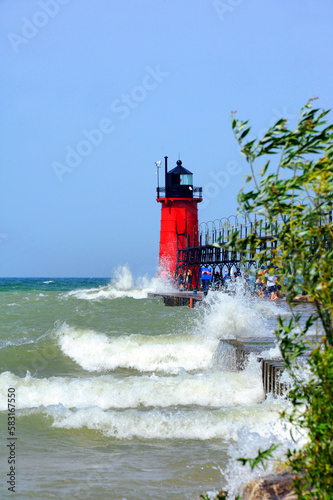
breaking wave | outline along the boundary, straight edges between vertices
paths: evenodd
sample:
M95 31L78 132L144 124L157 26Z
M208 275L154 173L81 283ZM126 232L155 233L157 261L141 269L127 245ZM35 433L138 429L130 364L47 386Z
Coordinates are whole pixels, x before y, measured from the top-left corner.
M257 403L263 401L263 391L260 381L260 370L254 365L243 372L229 372L213 371L194 374L181 373L175 376L142 375L138 376L118 377L108 375L85 378L56 377L44 378L36 378L29 375L21 378L9 372L5 372L0 375L1 387L10 387L15 386L18 394L18 409L34 408L61 405L66 408L86 409L92 407L97 407L103 410L111 409L132 408L186 406L191 405L208 407L229 407ZM0 410L6 410L5 392L2 393L3 400Z
M57 333L59 345L63 354L69 357L87 371L107 371L122 368L134 369L143 372L164 372L172 374L178 373L182 370L199 370L209 367L217 344L216 339L206 339L197 336L182 334L174 334L156 336L139 334L125 335L114 337L109 337L105 334L90 330L85 330L71 327L64 323L59 329Z
M160 277L150 278L146 276L137 278L134 277L128 265L124 265L117 268L114 272L114 276L109 285L102 287L87 289L74 290L66 293L63 297L74 297L83 300L91 300L93 301L107 299L114 299L128 297L136 299L143 299L147 298L149 292L169 292L173 290L171 284L166 280Z

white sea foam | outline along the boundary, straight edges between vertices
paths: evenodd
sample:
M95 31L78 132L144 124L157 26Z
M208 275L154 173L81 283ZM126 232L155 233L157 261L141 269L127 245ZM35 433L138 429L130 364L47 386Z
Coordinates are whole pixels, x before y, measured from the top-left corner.
M251 337L266 337L273 334L274 328L268 326L268 320L275 320L277 313L277 309L276 305L259 299L245 296L242 290L238 290L236 294L232 295L217 292L209 294L205 300L208 307L204 309L202 315L199 320L200 324L198 327L207 336L212 336L223 339L239 339Z
M96 288L75 290L68 292L63 295L65 297L74 297L83 300L91 300L93 301L107 299L114 299L128 297L136 299L143 299L147 298L149 292L171 292L173 289L168 281L159 277L152 278L144 277L140 277L135 279L127 264L116 269L110 285Z
M86 370L91 371L100 371L113 370L120 367L134 369L144 372L164 372L173 374L178 373L182 370L200 370L210 366L217 343L215 338L208 339L193 335L165 335L153 336L136 334L111 337L93 330L85 330L71 327L64 323L57 331L58 343L64 355L68 356Z
M279 460L285 461L288 449L300 449L306 442L308 438L303 431L301 435L297 430L284 420L280 419L276 421L273 417L268 424L264 424L261 430L255 425L243 426L237 430L237 438L229 444L228 453L230 457L227 468L224 472L225 479L228 485L228 499L234 499L241 490L243 486L253 480L259 479L273 471ZM273 452L272 457L265 461L264 466L260 464L251 472L249 465L244 467L238 459L241 457L254 458L258 455L258 449L262 451L267 449L273 444L279 447ZM282 402L269 397L261 407L262 414L268 418L272 415L271 411L281 410L280 406ZM291 406L291 403L285 400L283 403L285 409Z
M265 359L270 360L268 359L273 359L280 358L281 360L281 353L280 349L278 345L276 345L276 346L267 350L263 350L261 353L261 356Z
M117 410L103 410L99 408L76 409L67 409L59 405L45 410L46 415L53 418L53 426L58 428L77 429L86 428L101 432L106 436L119 439L130 439L134 438L145 439L195 439L202 440L213 439L238 440L242 434L242 430L251 428L252 432L263 437L271 435L274 430L275 435L287 437L287 433L279 419L277 408L265 412L257 405L251 405L228 409L217 409L208 411L203 409L183 410L179 408L175 409L165 409L141 410L137 409Z
M6 410L6 387L15 387L17 394L17 409L37 408L41 406L62 405L63 407L80 409L97 407L103 410L109 409L155 407L168 407L193 405L208 407L228 407L262 402L264 396L262 386L259 365L254 368L238 373L206 372L193 375L182 373L176 376L170 376L144 375L119 378L108 375L86 378L55 377L38 379L28 375L22 378L5 371L0 377L0 410Z

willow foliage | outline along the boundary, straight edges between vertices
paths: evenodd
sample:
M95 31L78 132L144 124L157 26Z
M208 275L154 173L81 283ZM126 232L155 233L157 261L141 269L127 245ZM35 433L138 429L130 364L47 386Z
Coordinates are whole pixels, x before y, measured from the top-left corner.
M256 253L258 265L275 266L274 273L284 278L287 287L286 298L292 313L292 318L288 323L279 317L276 333L286 368L293 378L294 387L289 396L293 404L293 412L283 416L308 434L308 443L301 451L289 450L288 455L289 464L295 475L294 487L299 499L331 500L333 496L333 315L333 250L332 246L333 170L333 125L326 123L328 111L312 108L312 99L302 108L295 128L290 131L286 120L280 119L259 139L246 141L251 129L247 121L243 122L232 115L232 129L251 170L238 197L241 213L256 220L253 232L241 240L236 233L232 242L245 254L251 250ZM293 300L300 291L310 296L314 307L313 313L304 324ZM259 233L260 221L264 217L267 222L270 236L264 245ZM305 360L310 376L305 380L300 369L300 359ZM317 327L323 334L316 337L310 335Z

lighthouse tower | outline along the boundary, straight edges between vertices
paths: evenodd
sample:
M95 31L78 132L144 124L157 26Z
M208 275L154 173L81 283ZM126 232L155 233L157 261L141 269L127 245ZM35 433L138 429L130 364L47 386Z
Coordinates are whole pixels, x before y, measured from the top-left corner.
M164 271L174 277L177 263L177 248L193 247L198 245L198 203L202 201L202 188L195 188L193 185L193 174L182 166L182 161L178 160L175 168L168 172L167 161L167 157L165 157L165 188L157 187L157 202L161 203L161 221L160 236L159 259L159 268L161 273Z

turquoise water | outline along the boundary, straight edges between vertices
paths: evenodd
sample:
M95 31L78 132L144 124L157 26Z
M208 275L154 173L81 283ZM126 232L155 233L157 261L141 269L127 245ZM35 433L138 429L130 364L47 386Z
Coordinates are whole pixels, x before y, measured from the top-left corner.
M3 430L0 446L0 498L11 498L5 478L8 471L7 390L13 388L16 394L16 473L15 498L38 499L198 499L201 493L216 491L222 487L235 488L249 476L233 458L258 449L261 444L277 440L287 446L289 433L278 419L278 412L286 403L282 401L264 400L259 365L254 359L242 373L234 373L217 348L220 338L266 337L272 334L279 308L276 304L247 298L241 293L231 297L225 294L209 294L204 306L191 309L184 307L165 307L161 299L148 299L148 292L165 290L166 285L155 279L134 279L129 269L125 267L118 270L114 279L51 279L0 279L0 425Z

